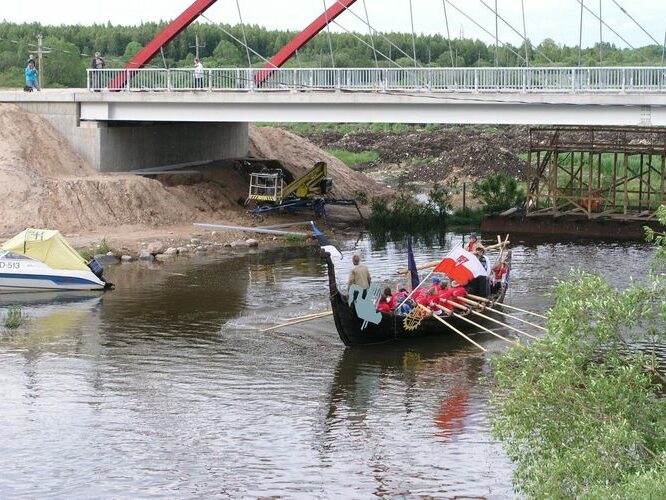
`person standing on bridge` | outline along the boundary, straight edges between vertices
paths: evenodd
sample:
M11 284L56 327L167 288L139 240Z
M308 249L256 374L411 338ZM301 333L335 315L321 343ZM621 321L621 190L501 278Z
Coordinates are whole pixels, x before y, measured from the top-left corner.
M94 56L91 61L91 69L96 70L103 70L105 67L105 60L101 56L100 52L95 52ZM93 76L93 89L97 92L101 91L102 83L102 77L101 72L94 72L92 76Z
M204 68L202 63L199 58L194 58L194 89L203 89L204 85Z
M38 84L38 72L35 66L34 62L30 62L26 68L25 71L26 84L25 91L31 91L35 88L38 92L41 90Z

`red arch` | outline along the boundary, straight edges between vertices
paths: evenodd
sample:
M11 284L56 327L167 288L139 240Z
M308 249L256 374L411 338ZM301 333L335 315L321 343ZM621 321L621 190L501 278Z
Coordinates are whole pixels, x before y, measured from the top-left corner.
M332 21L335 19L357 0L336 0L336 2L302 31L291 40L275 55L264 66L265 71L260 72L255 79L256 83L260 85L272 74L274 69L281 67L301 48L306 44Z
M272 74L274 69L281 67L301 48L357 0L337 0L334 4L291 40L264 66L265 70L257 74L255 82L259 86ZM153 39L125 65L126 69L135 69L143 67L154 57L158 54L163 46L169 43L218 0L195 0L191 5ZM116 76L108 87L115 90L123 88L127 80L127 74Z

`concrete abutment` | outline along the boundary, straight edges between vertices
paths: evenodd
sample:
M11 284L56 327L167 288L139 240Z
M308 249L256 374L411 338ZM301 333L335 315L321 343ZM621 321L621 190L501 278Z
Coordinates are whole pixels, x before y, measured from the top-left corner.
M246 157L249 149L248 124L240 122L142 122L80 121L80 102L15 102L19 107L40 116L49 122L79 154L100 172L124 172L132 170L185 163Z

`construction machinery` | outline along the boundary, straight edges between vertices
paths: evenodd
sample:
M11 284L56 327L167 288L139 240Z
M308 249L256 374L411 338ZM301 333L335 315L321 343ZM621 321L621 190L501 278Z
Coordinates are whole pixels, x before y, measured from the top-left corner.
M249 212L255 215L262 215L269 212L302 208L312 208L317 216L325 216L325 208L326 204L345 205L354 205L361 215L356 200L328 198L334 183L327 173L327 164L323 162L318 162L305 174L285 186L285 172L281 169L265 169L260 172L250 173L250 183L248 197L245 203L255 202L258 206Z

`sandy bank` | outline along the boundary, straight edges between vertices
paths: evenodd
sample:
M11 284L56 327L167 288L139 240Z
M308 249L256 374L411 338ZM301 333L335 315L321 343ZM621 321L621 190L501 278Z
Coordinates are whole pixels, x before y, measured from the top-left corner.
M39 117L10 104L0 104L0 231L0 240L6 239L28 227L59 228L76 246L88 246L105 238L111 246L136 250L137 246L154 239L170 239L183 241L201 234L201 230L192 226L193 221L249 226L261 223L251 217L239 202L247 196L248 184L247 173L232 162L210 164L193 175L164 175L157 179L128 175L100 175L74 151L51 125ZM359 192L378 194L389 192L386 188L350 168L305 139L280 129L251 127L249 156L280 161L295 177L300 176L316 162L325 160L329 165L329 174L334 180L333 197L352 198ZM230 232L220 238L229 241L251 236L266 241L273 238ZM271 218L269 222L280 223L283 217ZM305 220L313 216L308 213L298 217Z

